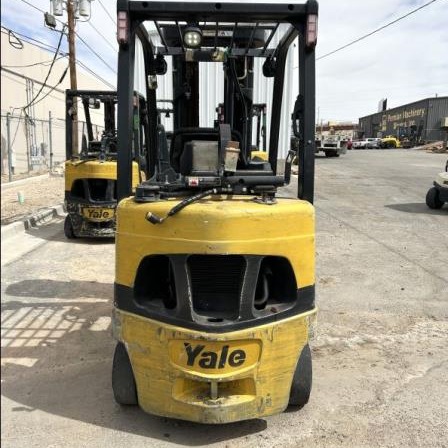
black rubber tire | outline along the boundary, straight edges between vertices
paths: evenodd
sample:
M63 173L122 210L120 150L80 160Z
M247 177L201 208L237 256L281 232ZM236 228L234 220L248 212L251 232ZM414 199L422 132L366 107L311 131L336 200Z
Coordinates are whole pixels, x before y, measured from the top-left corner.
M75 239L76 237L73 227L71 219L69 215L67 215L64 222L64 233L67 239Z
M328 157L335 157L337 154L333 151L327 151L329 150L325 151L325 156Z
M428 190L426 197L426 203L429 208L434 209L439 209L443 206L444 202L442 202L439 198L439 192L436 187L433 187Z
M138 403L136 385L129 357L125 347L123 343L118 342L116 346L113 360L112 375L112 387L115 400L119 405L137 405Z
M295 406L302 407L309 401L312 385L312 360L310 347L307 343L303 349L299 358L293 378L290 392L289 403L290 406Z

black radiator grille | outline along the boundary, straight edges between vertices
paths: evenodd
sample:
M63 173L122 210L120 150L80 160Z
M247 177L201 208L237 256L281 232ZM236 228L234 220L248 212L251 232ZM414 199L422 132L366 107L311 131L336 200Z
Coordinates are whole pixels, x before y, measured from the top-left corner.
M188 266L194 311L203 315L227 318L234 318L238 317L241 290L246 266L246 262L244 257L239 255L193 255L188 257Z

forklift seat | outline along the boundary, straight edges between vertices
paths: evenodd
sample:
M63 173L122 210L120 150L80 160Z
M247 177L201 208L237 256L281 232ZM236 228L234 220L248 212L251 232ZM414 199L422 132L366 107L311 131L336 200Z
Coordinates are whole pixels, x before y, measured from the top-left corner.
M186 175L190 174L192 163L192 156L191 151L188 151L188 143L195 141L219 141L219 131L215 128L181 128L173 132L171 139L170 154L171 167L177 172ZM241 143L242 138L237 131L232 131L232 139Z

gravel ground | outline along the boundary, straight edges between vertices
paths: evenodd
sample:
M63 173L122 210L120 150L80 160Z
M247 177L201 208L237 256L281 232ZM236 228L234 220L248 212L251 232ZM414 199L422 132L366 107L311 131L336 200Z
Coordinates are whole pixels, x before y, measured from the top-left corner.
M9 183L2 183L1 190L1 225L9 224L13 222L18 221L43 209L63 203L64 199L64 178L61 174L55 175L48 174L16 181ZM19 193L23 194L24 202L19 203Z

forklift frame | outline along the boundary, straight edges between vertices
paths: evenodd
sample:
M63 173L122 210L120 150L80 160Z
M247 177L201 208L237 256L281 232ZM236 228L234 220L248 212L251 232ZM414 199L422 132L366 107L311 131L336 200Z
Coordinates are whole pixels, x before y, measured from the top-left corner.
M71 111L73 107L78 107L75 103L75 98L80 98L84 108L84 112L86 120L88 142L94 140L93 135L93 129L89 105L89 98L98 99L104 106L104 132L115 131L116 127L115 120L114 108L117 102L117 91L78 90L68 89L66 91L66 160L69 160L74 157L75 151L73 151L73 121ZM83 156L83 151L81 151L81 156ZM78 148L76 148L76 153L78 152Z
M270 415L283 411L288 405L303 406L309 401L312 379L310 341L315 321L315 257L314 178L315 52L318 4L313 0L298 4L199 3L117 0L118 77L118 152L116 262L112 331L117 342L112 369L112 386L115 399L120 405L137 404L148 413L205 423L225 423ZM298 36L299 90L292 113L292 130L299 142L298 157L300 165L297 196L301 199L276 197L277 188L289 183L295 151L290 149L286 160L284 176L277 173L278 145L288 50ZM273 78L273 96L267 161L251 159L254 57L264 58L263 76ZM142 49L146 97L146 178L133 193L131 184L132 162L133 97L137 55L137 38ZM199 62L222 63L224 70L224 121L215 128L199 127ZM174 127L168 152L168 139L157 110L157 75L167 74L166 56L173 56L173 94L172 103ZM202 45L186 38L187 31L195 28L204 39ZM153 22L154 33L147 30L146 21ZM151 38L158 33L160 44ZM270 46L277 32L276 46Z

